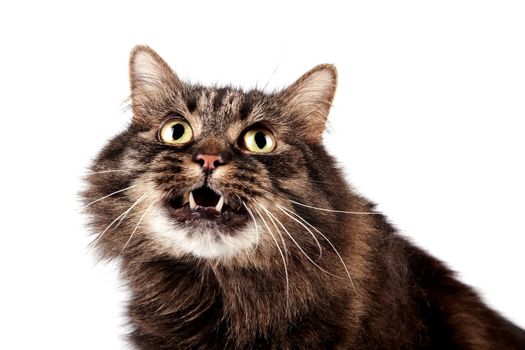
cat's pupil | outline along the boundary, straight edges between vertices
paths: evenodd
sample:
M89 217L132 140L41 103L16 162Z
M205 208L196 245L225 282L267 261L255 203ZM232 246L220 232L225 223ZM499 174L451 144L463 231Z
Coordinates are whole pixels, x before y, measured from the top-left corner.
M172 137L174 140L178 140L180 138L184 135L185 129L183 125L181 124L175 124L172 128Z
M264 149L267 143L265 134L262 132L260 131L256 133L254 137L256 143L259 148L260 149Z

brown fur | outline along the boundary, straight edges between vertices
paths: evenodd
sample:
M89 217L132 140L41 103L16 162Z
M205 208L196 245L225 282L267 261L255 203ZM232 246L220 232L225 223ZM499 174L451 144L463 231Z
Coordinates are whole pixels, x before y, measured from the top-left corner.
M88 188L83 194L96 238L95 246L103 258L120 260L124 279L132 292L127 312L133 330L129 339L138 349L525 349L525 333L488 308L470 288L457 281L444 265L400 237L382 215L375 213L373 204L354 193L344 180L336 164L322 146L321 136L335 90L336 72L332 65L322 65L313 69L284 91L268 94L256 90L245 92L229 87L210 88L183 83L160 57L147 47L139 46L131 53L130 70L134 119L127 129L108 143L93 163L92 174L87 177ZM188 252L187 247L172 244L169 236L163 239L153 233L151 224L167 216L163 210L163 200L172 191L181 191L201 186L205 180L233 203L239 197L255 212L259 208L269 227L258 217L262 237L258 245L227 257L202 258ZM164 145L157 140L158 130L164 119L174 114L184 117L193 128L194 141L182 147ZM239 136L252 125L263 125L275 135L277 146L272 153L263 155L247 154L239 144ZM219 154L228 161L206 180L193 158L197 152ZM219 227L209 226L218 239L227 236L235 240L250 221L235 226ZM304 218L322 248L303 226L286 215L277 204ZM296 202L333 210L374 213L367 215L325 211L309 208ZM285 252L289 283L287 291L284 266L277 244ZM192 226L188 237L201 234L199 227ZM274 223L258 203L268 209L276 218ZM276 237L275 243L269 233L272 228ZM349 278L337 250L348 268ZM131 207L128 215L118 217ZM277 220L289 231L290 238Z

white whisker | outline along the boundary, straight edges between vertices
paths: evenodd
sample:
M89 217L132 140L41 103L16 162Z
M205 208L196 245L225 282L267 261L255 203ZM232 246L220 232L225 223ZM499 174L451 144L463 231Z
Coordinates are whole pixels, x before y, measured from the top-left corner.
M283 246L284 254L285 252L286 261L288 261L288 257L289 253L284 239L282 235L280 230L275 222L272 217L274 216L268 211L265 207L260 204L257 203L265 212L267 216L268 216L275 228L281 239Z
M137 202L133 204L133 205L130 209L124 216L120 218L116 226L117 228L121 223L126 217L134 206L138 204ZM144 199L145 199L146 195L152 192L154 190L149 190L151 191L147 191L142 197L138 199L141 201Z
M138 221L131 234L130 235L130 236L124 245L119 254L120 256L131 240L138 228L144 218L151 209L159 200L160 199L156 200L150 205L148 207L144 212Z
M134 185L127 187L114 192L102 197L95 200L87 204L80 209L84 209L95 203L105 199L116 194L123 192L131 188L133 188L137 186L138 185Z
M286 311L289 312L289 280L286 259L278 243L269 226L259 211L255 206L254 209L258 214L266 227L276 245L279 252L281 256L283 263L285 275L286 285Z
M241 200L241 202L247 210L253 221L255 226L256 234L256 243L255 247L257 250L257 248L259 244L260 236L257 223L252 211L248 208L244 201Z
M358 293L353 280L350 273L344 260L338 251L329 239L320 231L299 215L292 211L279 205L276 205L280 208L290 213L298 218L313 229L323 237L329 244L337 255L342 264L351 283L355 293L358 295Z
M317 207L304 204L293 200L288 200L292 203L309 208L322 211L338 213L342 213L360 215L382 215L381 213L373 212L365 212L351 211L335 210Z
M279 61L273 71L270 77L267 81L263 88L262 87L262 91L265 91L270 82L273 78L279 67L280 63L280 61Z
M122 172L135 171L131 169L112 169L110 170L106 170L90 172L86 173L86 175L102 174L107 173L118 172Z
M293 237L291 234L281 222L281 221L276 218L273 214L270 213L274 218L281 226L285 232L295 244L303 254L311 263L322 271L332 276L340 279L344 279L344 278L333 274L323 268L313 261ZM279 208L282 212L294 220L298 221L297 220L289 214L280 208Z
M306 229L308 233L312 236L316 243L318 247L319 251L319 255L318 259L320 259L322 256L322 247L319 241L313 232L306 226L301 222L294 218L289 215L287 216L289 216L298 223ZM282 210L280 205L275 205L282 211L286 214L288 214Z
M119 226L122 221L137 204L143 200L146 196L148 194L152 192L152 190L150 190L145 193L134 202L130 207L111 222L97 238L92 244L96 244L100 239L113 225L114 223L118 221L118 223L115 227L115 228Z

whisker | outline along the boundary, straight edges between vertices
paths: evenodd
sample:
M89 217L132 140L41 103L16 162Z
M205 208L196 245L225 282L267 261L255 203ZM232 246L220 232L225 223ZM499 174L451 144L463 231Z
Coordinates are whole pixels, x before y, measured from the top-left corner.
M81 209L82 210L86 208L95 203L105 199L116 194L123 192L131 188L137 187L139 185L134 185L127 187L114 192L102 197L95 200L83 206Z
M296 245L303 254L311 263L322 271L326 273L331 276L341 279L345 279L344 278L331 273L320 266L309 257L308 255L293 237L291 234L282 223L282 222L270 213L274 218L282 227L285 232ZM287 215L291 218L295 220L297 220L291 216L280 208L279 208L283 213Z
M243 201L239 195L235 193L234 196L237 197L238 201L239 204L238 209L240 209L240 207L243 203Z
M115 228L119 226L122 221L137 204L143 200L146 196L148 194L152 192L152 190L145 192L141 197L140 197L125 211L112 221L96 239L92 244L96 244L107 231L118 221L118 223L115 227Z
M279 67L280 63L280 61L279 61L273 71L270 77L267 81L263 88L262 87L262 91L265 91L270 82L273 78Z
M124 220L129 213L128 211L118 222L115 228L119 226L123 220ZM141 202L144 198L145 199L146 194L148 194L154 191L152 190L147 191L143 196L145 197L141 199ZM139 203L135 203L133 206L133 207L137 204ZM131 207L130 209L132 209ZM170 191L171 193L171 190Z
M86 175L102 174L107 173L117 172L121 172L136 171L132 169L111 169L109 170L95 171L86 173Z
M320 231L303 218L299 215L292 211L279 205L276 205L280 208L290 213L298 218L313 229L323 237L329 244L337 255L342 264L351 283L355 293L358 295L358 293L353 280L350 273L344 260L338 251L330 240Z
M382 215L381 213L373 212L365 212L351 211L335 210L317 207L304 204L293 200L288 200L292 203L309 208L317 210L329 212L342 213L360 215Z
M241 202L247 210L251 217L254 223L256 231L256 243L255 247L257 250L257 248L259 244L260 236L257 223L252 211L247 206L244 201L241 200Z
M285 252L286 261L288 261L288 257L289 253L285 242L280 230L276 224L272 217L273 215L270 216L271 212L270 214L267 208L262 205L257 203L266 213L266 215L267 215L274 226L281 239L283 246L284 254Z
M282 209L280 205L276 205L279 209L289 216L298 223L305 228L315 241L318 247L319 251L319 255L318 259L320 259L322 256L322 247L319 241L313 232L306 226L301 222L294 218L284 211Z
M289 280L286 259L281 248L278 243L269 226L259 211L255 206L254 209L258 214L266 227L276 245L281 256L283 262L285 275L286 285L286 311L289 312Z
M131 234L130 235L130 236L124 245L119 254L120 256L131 240L138 228L144 218L147 214L157 202L161 199L157 199L150 205L148 207L144 212L138 221Z

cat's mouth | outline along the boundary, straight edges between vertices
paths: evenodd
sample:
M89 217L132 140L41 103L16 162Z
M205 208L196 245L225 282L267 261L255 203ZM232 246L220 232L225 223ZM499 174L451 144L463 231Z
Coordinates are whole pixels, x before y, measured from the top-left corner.
M229 201L223 194L219 193L205 185L191 191L187 191L181 194L168 196L166 204L169 210L176 220L181 222L190 223L204 220L226 225L233 225L241 223L247 220L248 214L242 205L242 202L233 200Z

